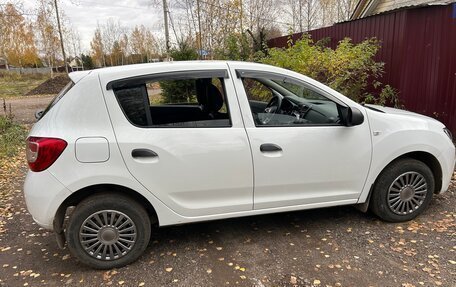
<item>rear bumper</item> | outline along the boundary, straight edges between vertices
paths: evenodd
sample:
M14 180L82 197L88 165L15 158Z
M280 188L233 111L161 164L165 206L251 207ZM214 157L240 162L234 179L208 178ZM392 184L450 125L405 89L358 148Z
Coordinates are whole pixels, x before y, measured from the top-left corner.
M46 170L41 172L36 172L28 171L24 186L24 195L27 208L36 223L47 230L53 230L53 221L57 210L61 204L71 193L68 189L59 182L49 171Z

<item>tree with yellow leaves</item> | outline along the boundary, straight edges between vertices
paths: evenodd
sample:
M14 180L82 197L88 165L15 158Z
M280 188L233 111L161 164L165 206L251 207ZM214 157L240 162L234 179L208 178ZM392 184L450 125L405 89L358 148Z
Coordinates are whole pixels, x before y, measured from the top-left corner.
M27 23L25 19L12 3L9 3L5 5L4 9L0 10L0 40L1 44L0 49L0 55L7 60L10 65L21 67L29 67L38 66L40 62L35 44L35 41L32 26Z

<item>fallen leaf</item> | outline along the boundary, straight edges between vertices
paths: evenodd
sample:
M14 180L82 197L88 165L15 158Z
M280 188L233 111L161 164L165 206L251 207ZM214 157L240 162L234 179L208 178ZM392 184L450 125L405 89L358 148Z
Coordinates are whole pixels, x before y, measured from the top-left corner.
M167 272L170 272L174 269L170 267L166 267L168 268L165 268L166 273Z

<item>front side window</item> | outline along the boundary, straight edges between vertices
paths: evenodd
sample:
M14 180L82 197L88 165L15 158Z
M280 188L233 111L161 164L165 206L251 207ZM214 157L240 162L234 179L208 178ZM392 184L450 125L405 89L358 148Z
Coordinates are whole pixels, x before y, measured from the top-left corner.
M304 84L293 79L270 77L264 77L243 77L242 80L249 102L251 110L256 126L294 126L317 125L338 125L340 121L338 105L314 89Z
M189 128L208 127L230 127L231 123L226 95L224 85L224 79L215 77L209 78L192 78L186 79L181 77L178 79L169 78L171 79L161 78L158 80L152 80L137 84L124 86L120 88L115 88L114 92L121 107L126 116L132 124L142 127L185 127Z

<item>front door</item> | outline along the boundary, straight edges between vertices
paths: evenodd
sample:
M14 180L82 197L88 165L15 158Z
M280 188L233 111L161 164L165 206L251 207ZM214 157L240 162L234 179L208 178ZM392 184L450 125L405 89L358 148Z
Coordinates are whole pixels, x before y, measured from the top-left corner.
M371 158L371 146L370 133L367 119L360 126L348 127L343 125L339 116L341 102L337 103L338 99L327 97L328 93L308 84L304 80L260 71L237 71L236 87L241 87L239 95L247 132L250 140L254 163L254 209L260 209L303 205L309 207L314 207L355 203L362 190L367 176Z

